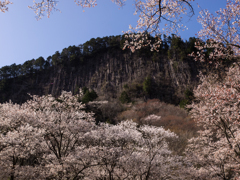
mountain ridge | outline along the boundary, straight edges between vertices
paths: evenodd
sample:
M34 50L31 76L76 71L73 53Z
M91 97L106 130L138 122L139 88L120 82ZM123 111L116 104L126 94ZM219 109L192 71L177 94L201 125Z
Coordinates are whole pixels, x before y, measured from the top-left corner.
M172 37L164 38L159 52L150 52L147 47L139 50L133 53L129 50L122 50L123 39L121 35L101 38L93 39L77 47L73 46L63 49L61 53L57 51L54 55L50 56L45 60L41 57L35 60L27 61L21 66L20 70L23 71L23 66L26 72L21 75L12 75L7 78L1 74L0 89L0 102L8 101L10 98L13 102L20 103L26 101L29 97L27 93L38 95L52 94L54 96L59 96L62 90L69 91L76 93L79 87L87 87L97 92L98 96L103 99L118 98L124 90L131 98L157 98L165 102L177 105L184 97L185 90L191 90L197 85L198 81L197 75L200 69L204 69L200 63L193 60L187 54L193 47L194 37L188 42L183 42L181 39L174 36ZM150 80L150 92L143 91L143 84L148 76Z

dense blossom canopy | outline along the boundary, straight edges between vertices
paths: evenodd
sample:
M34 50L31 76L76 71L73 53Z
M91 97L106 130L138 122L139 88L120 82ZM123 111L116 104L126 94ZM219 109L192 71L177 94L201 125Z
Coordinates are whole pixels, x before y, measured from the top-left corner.
M63 92L61 96L56 99L50 95L46 96L32 96L32 99L21 105L10 103L1 104L0 109L1 116L0 121L0 178L5 179L98 179L158 179L175 178L179 176L175 171L181 164L181 158L173 154L169 148L167 143L169 138L178 138L175 134L160 127L160 128L145 125L140 127L131 121L124 121L117 125L102 124L96 125L91 113L87 113L81 109L85 106L78 102L78 96L73 96L67 92Z
M209 175L213 179L238 179L240 176L240 123L240 111L239 107L240 101L240 94L239 90L240 84L240 77L239 64L234 64L234 66L230 68L225 79L220 83L216 75L213 75L208 77L201 75L201 80L202 82L194 92L194 96L196 97L196 102L190 105L189 108L192 108L191 115L202 129L199 133L199 136L190 140L190 144L187 153L190 161L194 164L194 168L191 170L193 175L201 179L208 179Z

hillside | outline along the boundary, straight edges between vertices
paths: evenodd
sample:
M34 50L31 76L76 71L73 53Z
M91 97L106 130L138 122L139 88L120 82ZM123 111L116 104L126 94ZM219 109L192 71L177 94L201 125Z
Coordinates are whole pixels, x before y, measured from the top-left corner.
M59 96L62 90L75 92L76 94L79 87L86 87L95 90L100 99L118 98L125 93L131 101L138 98L145 99L157 98L165 102L177 105L185 98L184 92L187 90L192 90L198 82L197 76L200 69L204 69L200 63L194 61L186 55L194 50L195 38L190 38L189 41L184 42L179 38L174 36L170 37L164 36L162 45L159 52L150 52L147 47L133 53L129 50L122 50L123 43L124 39L120 36L112 36L102 38L92 39L81 45L77 46L73 46L63 49L61 53L57 51L56 53L46 59L40 58L27 61L22 65L17 65L5 66L0 69L0 102L4 102L10 99L14 102L18 103L22 103L29 98L28 93L39 95L51 94L54 96Z

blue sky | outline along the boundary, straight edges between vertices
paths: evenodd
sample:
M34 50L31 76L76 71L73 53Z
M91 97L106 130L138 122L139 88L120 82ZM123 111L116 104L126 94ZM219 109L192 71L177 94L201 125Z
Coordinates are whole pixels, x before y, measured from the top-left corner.
M45 58L53 54L57 51L61 51L62 49L71 45L79 45L93 38L122 34L122 31L127 31L130 24L135 27L138 17L133 15L134 11L133 0L127 1L124 7L120 8L109 0L105 0L97 1L98 5L94 8L86 9L84 13L82 7L76 6L73 0L63 1L64 0L59 0L58 7L61 11L61 13L54 11L50 18L45 17L41 20L37 21L34 12L26 6L31 5L32 1L13 0L13 4L9 6L9 11L5 13L0 13L0 22L1 26L0 31L0 67L13 64L14 63L21 64L28 60L35 59L41 56ZM188 30L181 33L181 37L184 39L194 36L201 29L201 25L197 23L197 17L199 10L195 2L194 5L196 15L190 19L185 19L185 23L188 28ZM203 8L207 8L212 12L214 12L220 8L224 8L227 0L195 0Z

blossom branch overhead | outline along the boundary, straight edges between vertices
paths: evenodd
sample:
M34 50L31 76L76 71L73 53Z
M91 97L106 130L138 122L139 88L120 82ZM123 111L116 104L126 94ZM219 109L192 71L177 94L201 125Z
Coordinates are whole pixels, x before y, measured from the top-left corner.
M179 30L184 30L187 28L182 24L183 15L189 14L191 18L194 14L194 10L190 3L195 0L162 0L156 1L152 0L148 0L144 2L139 0L135 0L135 15L139 15L139 19L138 19L136 27L130 26L128 31L123 33L130 35L132 35L127 38L131 37L131 41L126 41L124 48L129 47L133 53L137 49L145 46L141 46L143 41L151 47L151 51L156 50L160 47L161 41L158 41L159 39L155 42L150 41L147 38L148 34L158 37L162 34L169 35L172 33L179 34ZM139 35L141 37L140 41Z
M52 11L60 11L57 7L57 1L53 0L42 0L41 2L37 2L34 0L32 6L28 6L29 8L33 10L36 15L37 20L39 20L45 15L43 14L47 14L48 19L49 18L51 14Z
M8 11L8 5L13 3L8 0L3 0L5 1L0 1L0 12L6 13L4 12Z
M146 38L145 34L149 33L150 35L154 35L159 36L160 34L164 34L169 35L173 33L178 34L179 30L184 30L187 28L183 25L182 20L184 15L189 15L190 17L194 15L194 10L191 4L194 0L145 0L147 1L139 0L135 0L134 4L135 8L134 14L139 16L136 27L130 26L129 30L124 33L131 34L140 34L144 38ZM32 6L28 7L33 10L36 15L38 20L42 18L46 14L48 18L53 11L60 11L57 7L58 1L54 0L34 0ZM84 8L89 8L97 6L97 0L74 0L75 4ZM8 9L7 5L11 3L7 0L0 2L0 10L3 12L7 11ZM115 4L120 7L124 6L127 0L110 0ZM145 39L149 45L151 45L151 50L156 50L156 46L157 47L161 46L159 42L155 43L152 42L149 44L149 41ZM137 47L139 48L141 44L140 41L138 47L134 46L126 41L125 46L130 48L133 51L135 51ZM133 35L131 38L133 38L134 44L138 43L138 37Z
M135 11L134 14L139 16L135 27L129 26L129 30L125 32L127 40L124 45L124 48L128 48L133 52L141 47L150 46L150 49L156 51L160 46L161 42L158 37L156 41L149 40L148 35L159 37L163 34L167 35L174 34L179 35L181 31L187 29L183 22L184 16L189 16L190 19L194 14L194 9L192 5L195 0L134 0ZM202 25L202 29L198 33L198 37L203 40L213 39L214 42L222 44L227 49L232 49L232 50L236 56L240 54L240 38L239 40L240 32L240 20L239 22L240 14L240 0L226 0L226 7L219 10L214 14L205 9L200 11L198 21ZM52 11L60 11L57 7L57 0L34 0L32 6L28 7L33 10L37 16L37 19L41 19L46 14L49 18ZM97 6L97 0L73 0L77 5L83 8L89 8ZM9 0L0 1L0 11L5 12L8 10L8 5L12 4ZM120 7L125 6L126 0L113 0L111 1Z
M206 40L211 39L215 44L222 44L225 48L226 49L231 49L233 53L232 52L232 57L240 55L240 20L239 22L240 14L240 1L238 0L227 0L227 3L225 8L221 8L221 9L215 12L215 15L211 13L207 10L202 10L200 11L200 15L198 18L198 22L202 25L202 29L198 32L198 37L203 40L208 41Z

